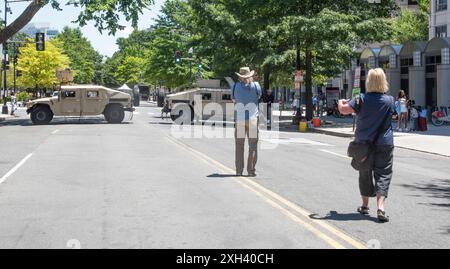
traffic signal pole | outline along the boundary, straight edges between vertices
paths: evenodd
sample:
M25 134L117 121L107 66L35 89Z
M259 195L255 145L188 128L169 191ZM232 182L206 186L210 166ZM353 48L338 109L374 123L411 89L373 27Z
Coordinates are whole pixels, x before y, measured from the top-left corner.
M17 78L16 70L17 56L16 45L14 45L14 51L13 68L13 74L14 86L13 91L14 95L16 94L17 86L16 82Z

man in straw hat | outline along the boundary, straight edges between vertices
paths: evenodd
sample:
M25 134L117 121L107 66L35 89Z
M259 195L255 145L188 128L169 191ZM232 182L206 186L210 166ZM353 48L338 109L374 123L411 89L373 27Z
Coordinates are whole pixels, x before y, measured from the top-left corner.
M237 176L242 176L244 168L244 150L246 137L249 141L249 153L247 166L248 176L251 177L256 177L256 169L258 145L259 136L258 132L259 104L259 100L262 94L261 88L259 84L254 82L253 79L255 72L248 67L244 67L236 74L239 78L239 82L234 85L232 92L232 98L235 104L235 114L236 128L235 132L236 146L236 168Z

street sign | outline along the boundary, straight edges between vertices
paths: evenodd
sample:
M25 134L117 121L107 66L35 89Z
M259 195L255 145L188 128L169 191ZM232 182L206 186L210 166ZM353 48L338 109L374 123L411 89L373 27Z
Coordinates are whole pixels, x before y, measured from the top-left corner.
M73 72L69 69L59 69L56 71L57 75L57 79L62 83L68 83L73 82L74 78L73 77Z
M352 98L354 98L358 97L361 93L361 89L359 88L354 88L352 91Z

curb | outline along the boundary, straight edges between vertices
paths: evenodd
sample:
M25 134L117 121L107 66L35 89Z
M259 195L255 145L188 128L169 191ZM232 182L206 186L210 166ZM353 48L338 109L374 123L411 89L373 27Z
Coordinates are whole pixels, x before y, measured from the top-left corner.
M333 136L345 138L353 138L354 136L354 134L347 134L333 131L321 129L311 129L312 132L315 133L323 134Z
M312 129L312 132L317 133L333 136L337 137L348 138L353 138L354 136L355 135L349 134L345 134L337 132L327 130L319 129ZM395 147L401 149L406 150L423 153L438 156L443 157L450 158L450 156L443 154L422 150L415 149L401 146L395 145Z
M450 156L446 155L433 152L426 151L422 150L415 149L399 146L396 145L395 147L400 149L412 151L417 152L428 154L441 157L450 158Z

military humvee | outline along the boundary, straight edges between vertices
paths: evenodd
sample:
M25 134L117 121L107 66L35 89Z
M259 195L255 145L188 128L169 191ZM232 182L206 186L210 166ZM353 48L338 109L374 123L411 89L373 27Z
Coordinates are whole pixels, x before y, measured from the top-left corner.
M27 113L31 115L32 123L38 125L47 124L51 122L54 116L78 116L76 117L104 115L107 122L114 124L123 122L125 115L125 111L134 111L130 95L101 86L79 85L72 85L68 86L61 86L61 90L57 96L53 97L34 100L27 103Z
M194 121L194 118L197 116L197 119L209 119L213 117L217 120L221 120L225 121L228 119L233 119L234 115L234 107L233 105L231 88L233 88L234 83L230 78L226 78L229 87L223 89L221 86L220 80L204 80L198 82L198 88L182 92L169 95L165 99L169 102L171 118L174 122L179 122L188 123ZM201 115L197 115L199 112L195 111L195 98L199 98L202 102Z

